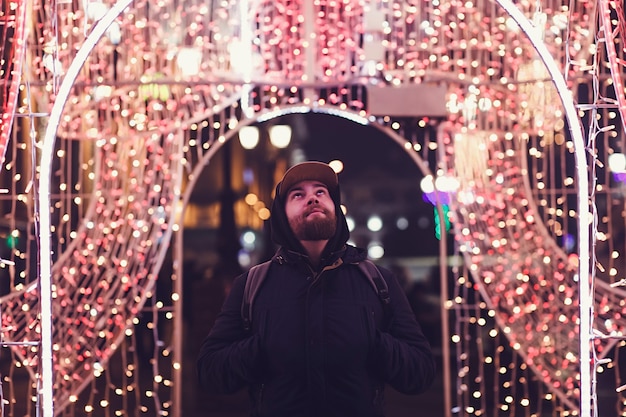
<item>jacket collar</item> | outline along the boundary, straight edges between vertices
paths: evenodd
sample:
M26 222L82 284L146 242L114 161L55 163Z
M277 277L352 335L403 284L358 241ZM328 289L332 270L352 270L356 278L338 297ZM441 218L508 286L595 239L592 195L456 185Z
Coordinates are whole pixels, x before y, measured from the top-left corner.
M342 259L343 263L356 263L366 259L366 252L363 248L358 248L348 244L345 244L341 249L330 253L330 254L322 259L318 268L320 270L327 266L334 264L338 259ZM307 255L300 252L287 249L283 247L280 247L275 254L272 259L274 262L295 264L302 263L311 264Z

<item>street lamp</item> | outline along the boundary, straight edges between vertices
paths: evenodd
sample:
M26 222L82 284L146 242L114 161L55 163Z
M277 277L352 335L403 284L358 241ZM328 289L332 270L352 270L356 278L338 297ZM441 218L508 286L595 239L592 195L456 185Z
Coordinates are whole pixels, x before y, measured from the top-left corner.
M258 145L259 139L259 131L258 127L254 126L243 126L239 132L239 139L241 146L245 149L249 150L254 149Z
M290 144L292 133L291 125L272 125L268 130L270 142L275 148L282 149L286 148ZM243 148L249 150L253 149L258 145L260 137L259 127L255 126L243 126L239 132L239 139Z
M270 141L275 148L283 149L287 147L290 143L292 134L291 126L287 125L274 125L269 128L269 133Z

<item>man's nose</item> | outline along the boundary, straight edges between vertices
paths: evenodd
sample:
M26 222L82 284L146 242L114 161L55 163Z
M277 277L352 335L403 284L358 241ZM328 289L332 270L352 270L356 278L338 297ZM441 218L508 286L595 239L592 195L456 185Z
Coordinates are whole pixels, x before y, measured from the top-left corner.
M314 194L310 196L309 197L307 204L309 204L309 205L314 203L318 203L319 201L316 195Z

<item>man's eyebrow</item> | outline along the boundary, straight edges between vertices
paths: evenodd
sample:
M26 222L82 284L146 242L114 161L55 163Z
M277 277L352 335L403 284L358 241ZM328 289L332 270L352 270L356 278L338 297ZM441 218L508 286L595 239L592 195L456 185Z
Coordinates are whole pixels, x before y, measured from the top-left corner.
M294 191L301 191L305 188L301 185L294 185L288 190L287 194L289 194L293 192ZM327 185L321 182L313 182L312 186L316 188L323 188L327 190L329 190L328 189Z

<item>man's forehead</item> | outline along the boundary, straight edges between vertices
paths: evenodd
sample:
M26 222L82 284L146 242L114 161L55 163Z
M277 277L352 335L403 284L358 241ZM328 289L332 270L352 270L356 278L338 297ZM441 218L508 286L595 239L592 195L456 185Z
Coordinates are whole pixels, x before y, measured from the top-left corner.
M321 187L325 189L328 190L328 189L327 185L320 181L316 180L304 180L296 183L288 190L288 194L289 193L295 190L301 190L305 188L307 186L316 187L314 188Z

